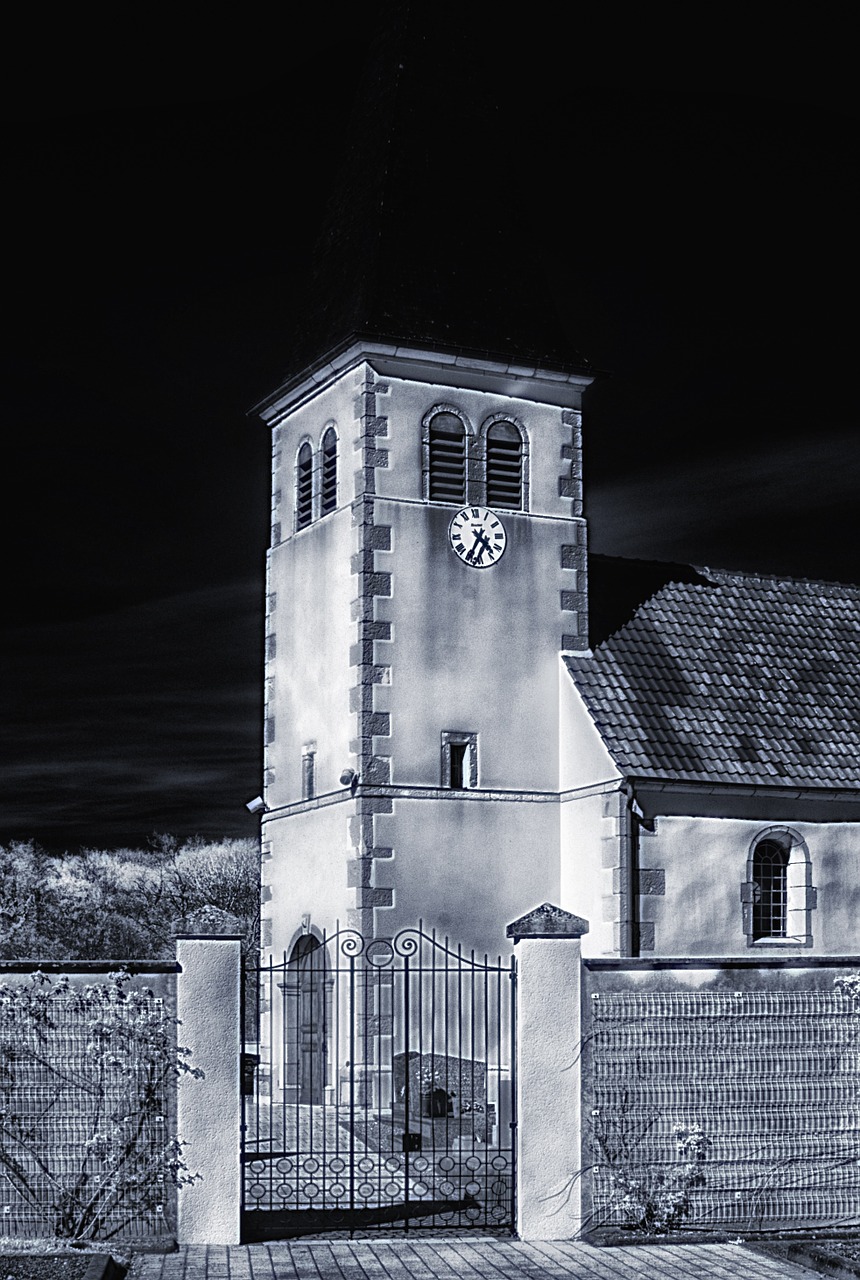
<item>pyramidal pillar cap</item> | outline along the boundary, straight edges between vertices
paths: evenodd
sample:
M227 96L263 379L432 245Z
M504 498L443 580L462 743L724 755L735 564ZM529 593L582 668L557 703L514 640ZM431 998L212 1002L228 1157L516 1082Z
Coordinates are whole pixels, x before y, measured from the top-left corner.
M516 943L521 939L553 938L558 939L578 939L589 931L589 924L587 920L549 903L543 903L507 926L506 935Z

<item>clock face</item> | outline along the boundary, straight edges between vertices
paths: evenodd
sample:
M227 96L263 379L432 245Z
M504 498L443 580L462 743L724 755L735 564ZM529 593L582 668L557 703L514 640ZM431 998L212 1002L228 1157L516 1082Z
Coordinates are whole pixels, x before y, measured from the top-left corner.
M504 552L506 544L506 533L502 522L494 512L483 506L466 506L457 512L452 519L449 528L449 540L453 549L463 562L471 567L480 568L490 567L498 561Z

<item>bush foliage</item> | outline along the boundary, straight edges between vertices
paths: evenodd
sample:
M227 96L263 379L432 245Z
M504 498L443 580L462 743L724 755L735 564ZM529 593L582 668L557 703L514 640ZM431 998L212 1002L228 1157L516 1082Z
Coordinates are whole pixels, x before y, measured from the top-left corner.
M178 921L223 914L239 918L239 929L244 932L246 954L255 955L259 939L259 845L251 838L209 842L196 838L181 843L169 835L153 838L148 849L83 850L77 855L50 856L31 841L0 846L0 960L138 960L174 958L172 931Z
M188 1064L189 1049L175 1046L175 1021L149 989L135 989L127 972L115 972L102 981L75 988L66 976L54 981L38 971L26 983L0 983L0 1179L5 1187L6 1211L27 1227L74 1240L103 1238L167 1221L168 1189L195 1181L181 1158L181 1144L171 1136L167 1122L173 1081L185 1072L200 1080L202 1072Z

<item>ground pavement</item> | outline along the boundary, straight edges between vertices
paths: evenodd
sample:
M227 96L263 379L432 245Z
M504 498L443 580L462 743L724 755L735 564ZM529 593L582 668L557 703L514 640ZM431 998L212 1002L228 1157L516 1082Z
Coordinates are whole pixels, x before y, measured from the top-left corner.
M721 1244L640 1246L606 1249L577 1242L525 1243L517 1241L450 1237L445 1239L342 1239L278 1242L245 1246L183 1246L176 1254L135 1256L128 1280L521 1280L687 1280L810 1280L818 1274L798 1263L776 1260L741 1245Z

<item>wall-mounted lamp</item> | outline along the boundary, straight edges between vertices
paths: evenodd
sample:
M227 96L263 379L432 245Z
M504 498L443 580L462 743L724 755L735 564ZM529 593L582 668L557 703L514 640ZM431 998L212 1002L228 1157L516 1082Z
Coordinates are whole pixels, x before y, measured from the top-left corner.
M354 795L359 783L359 775L353 768L345 768L341 774L339 779L340 783L343 787L349 787Z

